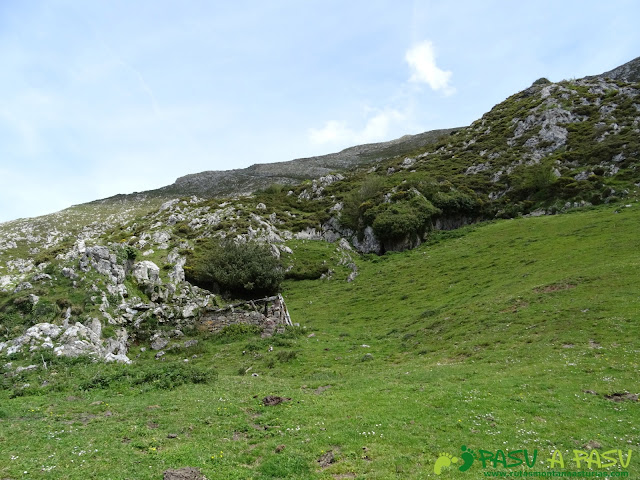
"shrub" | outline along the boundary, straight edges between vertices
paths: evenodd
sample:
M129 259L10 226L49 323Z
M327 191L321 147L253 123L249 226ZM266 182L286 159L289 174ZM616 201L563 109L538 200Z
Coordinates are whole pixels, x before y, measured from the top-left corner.
M384 178L373 175L366 177L359 189L355 189L348 193L343 200L343 207L341 215L341 224L356 231L363 229L363 216L367 210L377 204L381 200L384 189Z
M552 83L547 78L543 77L540 78L534 81L532 85L544 85Z
M190 263L185 271L188 280L209 289L227 292L241 297L273 294L279 292L284 273L280 260L274 256L269 245L251 241L243 243L237 243L230 239L210 241L203 250L190 259Z
M373 218L372 225L375 235L382 241L390 241L402 239L410 235L416 234L421 236L428 228L430 224L431 217L442 212L425 198L421 196L416 195L409 201L392 204L380 204L372 214L376 216Z
M285 185L276 183L270 185L264 189L257 192L255 193L261 193L269 195L277 195L281 193L285 190Z
M22 313L27 314L31 313L33 308L33 304L28 296L21 296L13 299L13 304L18 311Z
M479 210L481 203L475 193L469 194L456 190L448 192L436 192L431 199L434 206L442 210L444 214L465 213L470 213Z

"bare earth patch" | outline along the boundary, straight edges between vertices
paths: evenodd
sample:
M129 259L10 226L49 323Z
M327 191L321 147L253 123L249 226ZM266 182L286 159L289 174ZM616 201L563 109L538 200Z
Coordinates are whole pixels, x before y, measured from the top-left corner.
M269 395L264 398L263 397L262 403L266 406L274 406L284 402L292 400L290 399L292 398Z
M555 284L549 285L542 287L538 287L533 290L537 293L550 293L558 291L566 290L575 288L577 285L565 283L567 284Z

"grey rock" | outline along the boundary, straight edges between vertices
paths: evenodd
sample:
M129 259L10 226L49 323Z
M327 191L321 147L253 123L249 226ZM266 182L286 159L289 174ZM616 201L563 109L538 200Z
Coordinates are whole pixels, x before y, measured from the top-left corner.
M346 239L342 238L340 238L339 243L338 245L340 249L351 251L352 251L351 245L349 243Z
M196 310L199 306L196 304L189 304L182 309L182 316L183 318L187 318L194 317L195 315Z
M112 353L107 353L104 357L104 361L107 362L115 362L127 364L131 364L132 362L126 355L122 354L118 354L116 355Z
M165 338L161 337L156 337L158 338L153 339L151 343L151 348L154 350L161 350L166 347L169 343L169 340Z
M67 278L74 279L78 278L78 276L75 272L74 269L68 267L64 267L62 270L62 275Z
M167 220L167 224L170 225L174 225L179 222L184 221L186 217L184 215L178 214L172 214Z
M466 171L465 172L466 175L474 175L481 172L488 170L491 166L490 163L486 162L488 163L482 163L468 167Z
M24 372L32 371L37 369L39 367L36 365L28 365L30 366L22 367L17 367L14 372L16 374L18 374Z
M159 211L161 212L165 210L169 210L180 201L179 200L178 198L167 201L160 206Z
M47 280L51 280L52 278L49 274L43 273L38 273L33 277L32 281L37 282Z
M135 280L140 284L160 284L162 283L159 275L160 271L159 267L154 263L150 261L146 260L134 264L132 274Z
M198 344L198 340L194 339L190 340L189 340L184 343L184 348L187 348L195 346Z
M171 238L171 234L166 231L160 231L154 233L151 238L157 244L159 249L168 249L168 243Z
M34 288L33 287L32 284L28 282L22 282L15 288L13 293L18 293L25 290Z
M380 241L376 238L371 226L367 226L364 231L363 238L361 242L355 234L351 240L353 245L359 252L364 253L379 253L383 250Z
M416 160L415 158L406 157L403 161L402 165L401 166L406 169L412 167L414 164Z

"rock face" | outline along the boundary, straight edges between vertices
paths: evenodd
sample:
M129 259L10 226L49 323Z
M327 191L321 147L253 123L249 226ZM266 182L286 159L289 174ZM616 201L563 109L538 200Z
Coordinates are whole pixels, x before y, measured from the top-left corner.
M142 261L134 264L132 275L137 282L142 285L153 285L162 283L160 276L160 270L158 266L154 263L150 261Z
M5 354L10 355L21 352L31 352L43 349L52 349L56 355L74 357L84 355L107 361L116 361L124 363L132 363L126 355L127 349L127 334L123 329L118 332L118 336L114 339L106 339L101 338L102 325L98 319L93 319L88 326L80 323L64 327L48 323L43 323L32 326L22 335L9 342L0 343L0 352L6 349Z
M292 325L290 317L282 296L279 295L233 305L224 309L212 308L206 308L200 318L200 323L211 332L218 332L230 325L236 324L253 325L261 328L263 333L262 337L268 337L276 333L283 331L285 326Z

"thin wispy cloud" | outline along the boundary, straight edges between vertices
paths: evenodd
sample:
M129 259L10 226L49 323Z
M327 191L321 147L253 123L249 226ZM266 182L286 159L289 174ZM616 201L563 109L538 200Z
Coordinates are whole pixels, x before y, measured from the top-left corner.
M409 81L411 82L428 84L433 90L442 92L446 95L451 95L455 92L455 88L450 85L452 72L444 70L437 66L436 61L435 49L432 42L427 40L413 46L406 52L405 59L412 71Z
M156 97L153 91L144 77L141 72L129 63L124 60L121 56L117 54L111 46L98 34L94 27L94 34L96 38L101 45L122 68L128 71L135 76L140 88L143 90L148 97L155 115L160 115L161 111Z

